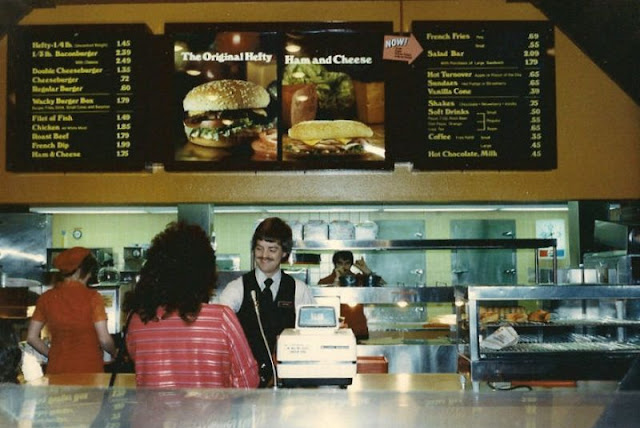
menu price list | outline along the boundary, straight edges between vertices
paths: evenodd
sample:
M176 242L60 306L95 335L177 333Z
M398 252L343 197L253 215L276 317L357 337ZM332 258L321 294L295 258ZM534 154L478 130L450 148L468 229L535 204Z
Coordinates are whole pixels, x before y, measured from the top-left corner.
M418 145L415 149L415 166L419 169L485 169L508 170L542 170L556 168L555 85L553 46L553 25L543 21L509 22L485 22L414 22L413 30L424 49L421 59L417 66L417 84L421 89L420 116L416 121L422 125Z
M9 36L9 48L15 61L9 76L11 100L15 101L14 136L8 139L8 152L7 169L15 171L81 171L85 170L108 171L143 170L142 151L139 143L141 115L137 106L141 98L139 87L140 52L144 49L146 26L132 25L103 27L99 26L31 26L19 27Z

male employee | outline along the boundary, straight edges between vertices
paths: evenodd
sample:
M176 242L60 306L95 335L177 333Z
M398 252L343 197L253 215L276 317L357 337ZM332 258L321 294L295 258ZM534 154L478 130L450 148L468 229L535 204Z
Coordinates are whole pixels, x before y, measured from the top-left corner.
M219 302L229 306L236 312L257 362L260 371L261 387L267 386L272 382L273 374L271 356L275 350L277 336L286 328L295 328L296 309L299 305L315 303L313 297L306 284L284 273L279 266L288 259L292 246L292 230L281 218L273 217L264 220L255 230L251 244L254 259L255 269L228 284L219 296ZM260 316L258 320L257 311Z
M352 252L347 250L344 250L335 252L332 258L334 269L331 274L319 280L317 285L331 285L338 286L340 285L339 278L344 275L352 274L356 276L357 285L363 286L364 277L373 273L362 257L354 262L354 256ZM354 274L352 270L351 271L352 265L362 272L361 274Z

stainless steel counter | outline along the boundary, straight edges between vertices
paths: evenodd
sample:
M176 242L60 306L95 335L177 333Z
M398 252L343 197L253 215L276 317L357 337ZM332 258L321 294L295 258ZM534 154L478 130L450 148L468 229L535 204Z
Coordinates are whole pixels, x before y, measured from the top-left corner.
M262 390L156 390L125 388L106 389L102 388L58 386L17 386L5 384L0 387L0 427L31 426L40 427L71 426L119 426L150 427L155 426L268 427L389 427L480 427L503 428L523 427L536 428L594 427L602 417L600 427L636 427L640 424L636 407L640 400L640 392L580 391L554 390L483 392L462 391L456 380L439 379L444 375L392 376L396 384L412 385L413 390L388 390L382 375L377 375L383 386L366 389L351 387L346 389L332 388ZM444 385L444 390L429 390L429 383L424 376L438 376L437 385Z

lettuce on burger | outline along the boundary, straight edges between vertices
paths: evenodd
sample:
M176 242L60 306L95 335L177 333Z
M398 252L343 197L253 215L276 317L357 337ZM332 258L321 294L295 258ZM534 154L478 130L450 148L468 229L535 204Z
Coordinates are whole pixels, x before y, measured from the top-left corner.
M261 132L268 131L274 128L274 119L269 117L265 108L270 104L270 97L265 88L248 81L227 79L211 81L193 88L186 95L183 101L183 107L185 111L184 128L188 141L203 146L221 148L231 148L255 140Z

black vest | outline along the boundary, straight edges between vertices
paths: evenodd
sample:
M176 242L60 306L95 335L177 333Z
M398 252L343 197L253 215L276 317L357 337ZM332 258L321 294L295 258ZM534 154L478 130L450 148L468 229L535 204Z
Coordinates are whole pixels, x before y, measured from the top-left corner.
M285 328L295 328L295 280L290 276L282 272L281 282L274 303L269 307L259 307L260 316L265 336L269 345L269 350L266 349L260 330L251 291L255 291L258 302L261 291L255 277L255 270L243 275L243 301L237 315L259 368L261 381L260 386L264 387L270 382L273 376L269 353L274 354L277 337Z

